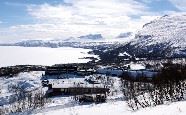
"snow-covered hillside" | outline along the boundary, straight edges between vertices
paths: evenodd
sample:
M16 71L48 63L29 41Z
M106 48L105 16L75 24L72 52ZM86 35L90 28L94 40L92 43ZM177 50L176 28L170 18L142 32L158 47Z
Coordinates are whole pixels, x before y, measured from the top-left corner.
M182 54L186 54L185 50L186 48L186 14L176 14L172 15L166 15L150 22L144 25L142 29L137 33L135 37L136 37L135 41L132 43L135 45L137 45L137 47L144 48L150 46L156 48L163 46L162 49L163 51L165 48L169 48L169 50L171 50L169 55L171 55L178 54L176 55ZM153 49L150 50L153 51Z
M186 14L177 14L173 15L166 15L160 18L150 22L144 25L141 31L139 31L136 37L139 43L141 40L141 43L148 45L150 45L160 43L165 43L169 44L173 47L186 47Z
M186 57L186 14L180 13L182 14L179 13L171 15L166 15L158 18L150 22L145 24L142 29L135 34L134 39L127 43L124 43L122 47L117 48L110 52L104 52L108 54L105 54L113 57L115 57L111 55L117 55L123 52L126 52L131 55L136 57L143 58L154 59L161 58L165 58L174 57L172 58L179 57Z
M38 112L33 113L33 115L52 115L50 114L57 115L62 115L60 114L67 115L88 115L86 114L93 115L185 115L186 113L186 108L185 110L186 104L186 102L185 101L181 102L176 102L171 104L163 105L141 109L137 111L133 111L129 109L126 102L124 101L109 101L109 102L101 104L97 104L85 105L70 107L63 108L63 106L62 105L60 110L60 106L53 107L46 109L41 110Z
M0 67L6 66L21 65L29 64L30 65L49 65L69 63L85 63L91 60L87 59L81 59L79 58L90 57L99 57L94 55L88 54L89 51L91 51L90 49L74 48L65 47L61 48L56 48L38 47L26 47L8 46L1 46L0 49L1 54L0 59Z
M16 85L20 87L25 91L29 92L30 91L36 90L37 88L41 87L41 82L40 80L42 76L45 73L42 71L33 71L31 72L27 72L19 73L19 74L14 76L11 78L1 77L0 80L0 106L5 105L9 103L11 103L15 101L14 97L15 93L14 91L10 91L10 86Z

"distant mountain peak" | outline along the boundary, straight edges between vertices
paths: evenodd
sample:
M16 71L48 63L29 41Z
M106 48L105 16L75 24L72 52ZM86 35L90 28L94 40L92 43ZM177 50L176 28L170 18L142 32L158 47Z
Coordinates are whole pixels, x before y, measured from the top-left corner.
M121 33L116 37L119 38L126 38L132 36L133 32L124 32L126 33Z
M87 35L86 35L78 37L78 38L83 39L96 40L102 39L103 38L101 34L89 34Z

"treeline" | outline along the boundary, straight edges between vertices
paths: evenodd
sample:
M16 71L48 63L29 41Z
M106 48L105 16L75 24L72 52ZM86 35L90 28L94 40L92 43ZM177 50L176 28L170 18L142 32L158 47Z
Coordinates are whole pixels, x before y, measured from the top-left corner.
M186 81L185 83L186 77L186 66L182 64L176 64L168 63L162 67L161 71L148 82L145 81L147 80L139 80L135 81L134 79L127 79L121 78L122 86L122 91L129 107L133 110L136 110L140 108L146 108L144 107L154 106L167 103L184 100L186 97L185 93L186 91L185 86L186 88Z
M2 76L7 77L11 77L20 73L21 72L37 71L45 71L46 67L44 66L30 65L19 65L15 66L3 67L0 68L0 78Z

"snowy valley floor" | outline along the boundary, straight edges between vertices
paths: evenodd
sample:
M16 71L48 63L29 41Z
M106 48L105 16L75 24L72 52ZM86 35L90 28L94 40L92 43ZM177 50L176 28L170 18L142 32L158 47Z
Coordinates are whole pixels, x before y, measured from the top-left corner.
M152 107L141 109L137 111L131 111L127 106L126 102L124 101L111 101L106 103L100 104L83 105L71 107L69 107L63 108L62 106L60 110L60 106L56 106L52 108L50 107L47 109L46 107L45 109L36 111L31 114L36 115L88 115L86 114L91 115L185 115L186 113L186 108L185 110L186 104L186 102L185 101L172 103L168 105L161 105L154 107Z

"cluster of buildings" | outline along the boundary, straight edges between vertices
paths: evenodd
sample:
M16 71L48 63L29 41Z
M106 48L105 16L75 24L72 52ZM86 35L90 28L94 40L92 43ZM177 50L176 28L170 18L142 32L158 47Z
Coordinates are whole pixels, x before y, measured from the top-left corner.
M98 75L102 75L114 77L122 77L126 78L130 77L136 79L140 77L145 77L149 79L153 78L157 73L157 72L150 70L146 70L145 67L144 67L137 65L130 67L130 65L127 65L123 67L116 67L102 66L93 68L92 66L79 66L71 64L65 64L63 65L57 65L51 66L46 68L45 75L41 78L43 86L48 87L48 92L47 90L48 95L52 96L55 95L77 95L86 100L85 95L89 95L89 97L93 95L96 97L102 97L103 100L105 100L107 92L108 94L109 92L109 88L102 82L101 82L99 77L95 78L89 77L96 74Z
M86 67L81 67L74 65L70 65L66 64L68 65L55 65L47 68L45 72L45 74L42 78L42 82L43 86L48 87L48 89L47 93L49 96L62 95L70 95L77 96L79 101L93 101L102 102L106 100L106 95L109 91L109 88L104 84L98 79L90 77L86 77L84 76L89 76L94 74L96 73L95 69Z

